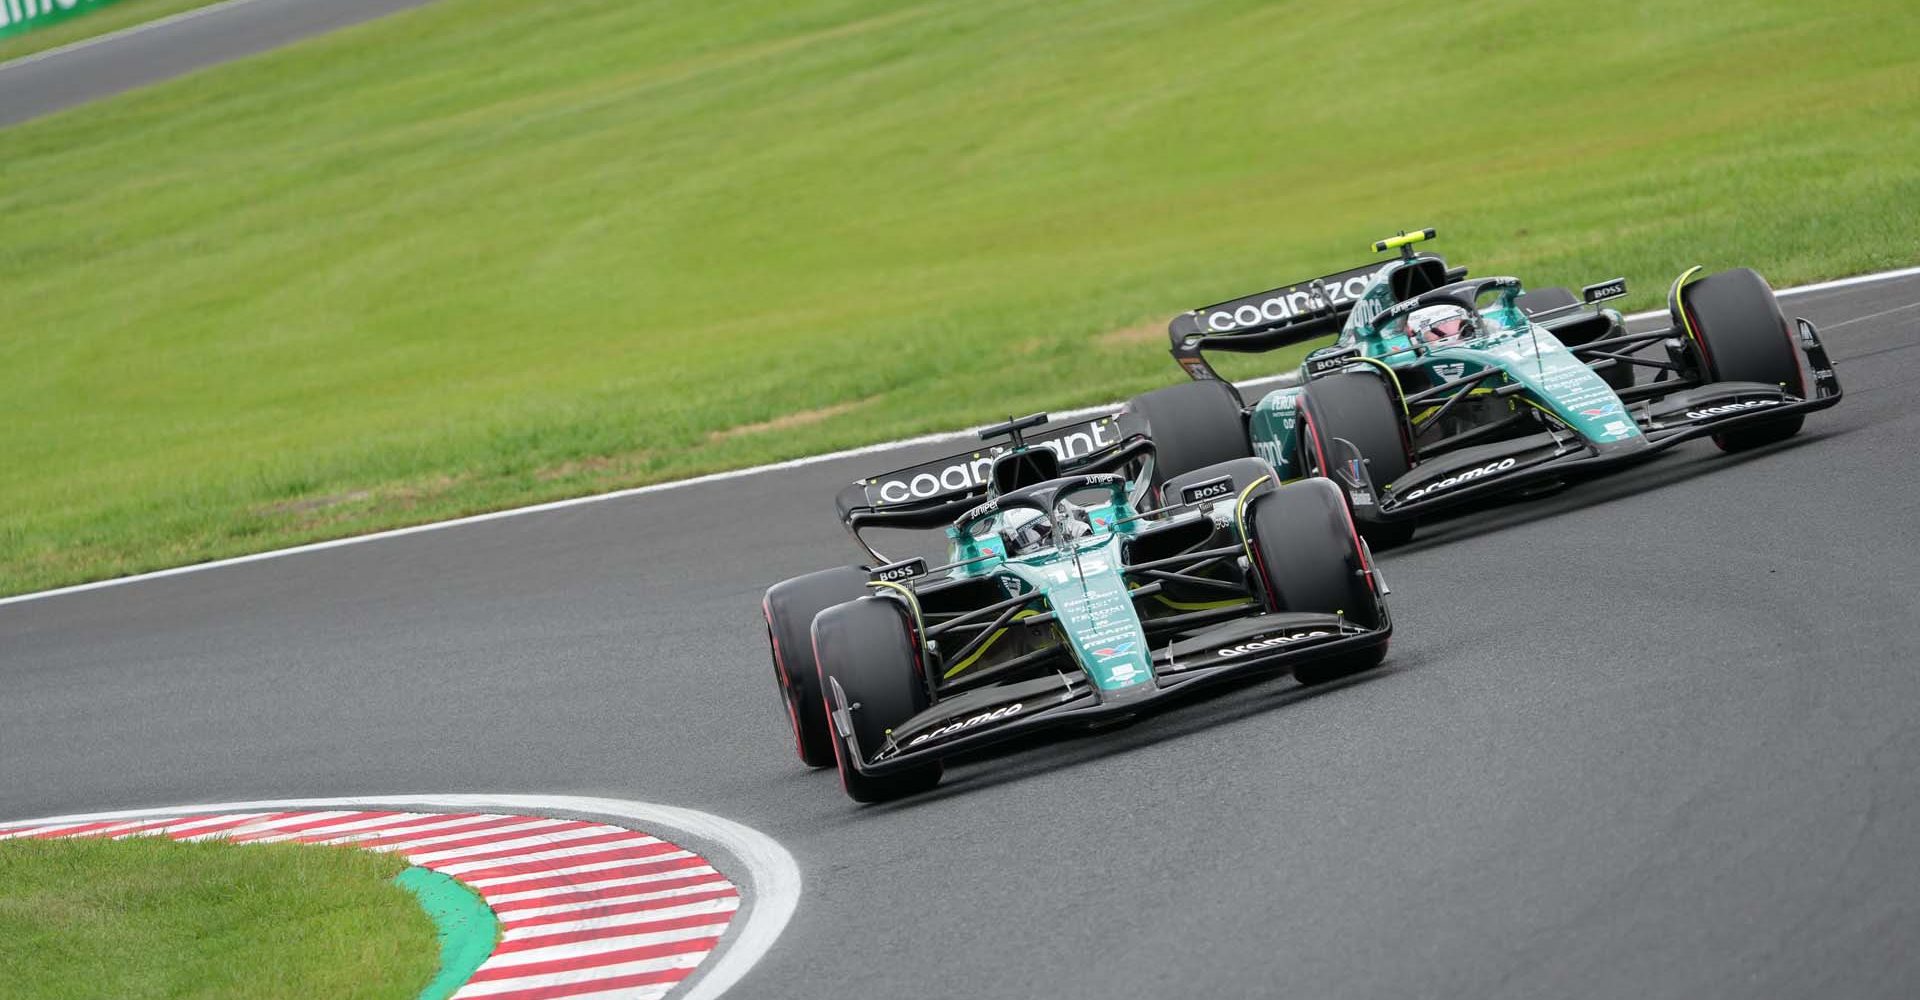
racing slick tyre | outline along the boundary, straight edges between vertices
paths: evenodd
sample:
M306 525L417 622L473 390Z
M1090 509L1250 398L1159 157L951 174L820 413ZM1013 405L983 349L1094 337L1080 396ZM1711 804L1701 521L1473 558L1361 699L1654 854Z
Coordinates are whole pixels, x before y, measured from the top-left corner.
M812 618L823 609L866 595L867 571L859 567L843 567L819 571L778 583L768 590L762 602L776 680L791 723L800 760L812 767L829 767L835 762L831 736L818 685L811 635Z
M1343 439L1352 443L1365 461L1376 499L1385 488L1405 475L1411 466L1402 405L1386 378L1373 371L1346 371L1311 380L1302 394L1308 422L1305 446L1313 449L1312 462L1323 476L1336 477L1345 450L1336 446L1336 440ZM1383 549L1408 542L1416 527L1412 521L1385 522L1370 516L1371 511L1363 510L1355 513L1355 521L1370 544Z
M813 627L813 641L824 712L832 712L834 683L845 697L857 746L867 755L884 744L890 730L930 707L930 696L921 674L919 648L899 602L881 597L870 597L837 605L818 614ZM883 802L932 789L941 779L942 765L936 760L904 771L878 776L861 774L852 764L853 747L835 734L829 735L844 790L853 800L864 803Z
M1807 392L1793 335L1770 286L1755 270L1743 268L1717 273L1682 287L1683 305L1699 346L1708 381L1754 382L1777 385L1804 398ZM1713 440L1723 451L1738 452L1786 439L1799 431L1805 416L1798 414L1714 434Z
M1229 383L1214 381L1185 383L1149 392L1129 400L1128 410L1144 418L1154 446L1153 488L1157 499L1166 481L1188 472L1234 459L1253 457L1238 393Z
M1244 525L1267 611L1335 613L1365 627L1380 627L1385 618L1367 560L1342 490L1328 479L1314 478L1293 482L1250 501ZM1296 667L1294 676L1302 685L1317 685L1362 672L1379 664L1387 653L1386 641L1368 649Z

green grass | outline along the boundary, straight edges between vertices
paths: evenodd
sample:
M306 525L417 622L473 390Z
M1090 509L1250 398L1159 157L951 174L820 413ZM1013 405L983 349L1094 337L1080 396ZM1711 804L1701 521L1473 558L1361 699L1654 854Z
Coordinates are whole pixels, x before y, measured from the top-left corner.
M221 0L118 0L118 2L58 21L50 25L0 39L0 63L34 53L58 47L215 3Z
M1109 400L1179 378L1155 329L1177 310L1368 260L1367 241L1400 228L1435 225L1451 259L1548 285L1628 275L1645 307L1684 266L1753 264L1781 285L1920 261L1920 55L1903 0L1726 0L1622 5L1261 3L822 0L813 4L446 1L308 44L0 133L0 418L0 591L17 591L793 456L1023 412ZM828 497L795 497L829 526Z
M12 1000L95 1000L99 998L230 998L313 997L412 1000L434 975L438 953L434 927L413 896L390 880L406 865L397 857L344 848L180 842L142 838L129 840L11 841L0 845L0 993Z

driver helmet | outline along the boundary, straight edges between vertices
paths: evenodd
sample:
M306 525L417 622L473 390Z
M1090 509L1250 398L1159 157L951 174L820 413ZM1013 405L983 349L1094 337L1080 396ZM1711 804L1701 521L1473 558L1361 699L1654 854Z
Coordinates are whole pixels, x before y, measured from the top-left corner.
M1007 512L1000 533L1007 557L1015 557L1027 555L1055 544L1052 523L1039 511L1032 508L1013 508ZM1056 509L1055 516L1067 541L1092 534L1091 519L1086 509L1063 500Z
M1467 339L1478 335L1479 327L1478 316L1472 311L1455 304L1441 304L1421 308L1411 313L1408 319L1409 337L1417 343L1433 344Z

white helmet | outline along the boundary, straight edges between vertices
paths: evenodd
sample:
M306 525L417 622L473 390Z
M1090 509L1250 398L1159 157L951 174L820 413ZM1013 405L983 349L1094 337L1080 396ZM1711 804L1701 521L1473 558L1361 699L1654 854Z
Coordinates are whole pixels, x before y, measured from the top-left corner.
M1051 521L1037 509L1020 507L1008 510L1004 516L1000 533L1008 558L1027 555L1062 542L1079 539L1092 533L1090 516L1086 509L1070 502L1061 501L1055 511L1055 518ZM1065 538L1056 540L1052 528L1057 521Z
M1407 319L1408 335L1416 343L1433 344L1463 340L1477 336L1479 332L1478 316L1472 311L1455 304L1439 304L1415 310Z

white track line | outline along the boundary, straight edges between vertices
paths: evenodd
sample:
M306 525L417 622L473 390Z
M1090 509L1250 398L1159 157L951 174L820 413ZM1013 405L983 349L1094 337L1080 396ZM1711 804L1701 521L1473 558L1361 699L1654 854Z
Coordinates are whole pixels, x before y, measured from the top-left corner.
M650 830L668 829L722 847L740 867L750 890L745 899L746 916L738 922L735 939L713 952L706 964L685 985L689 987L679 1000L714 1000L739 981L775 943L796 910L801 890L800 870L790 853L765 834L737 822L695 810L666 805L597 797L500 794L424 794L218 803L116 811L0 822L0 829L58 824L74 826L95 822L215 812L229 814L263 810L273 812L297 809L356 809L389 806L415 806L470 811L502 810L541 813L562 812L629 819Z
M225 0L207 6L191 9L151 21L135 24L119 30L78 40L68 44L26 55L0 63L0 71L37 62L64 54L178 23L221 12L227 9L246 5L256 0Z
M0 597L0 606L98 590L347 546L363 544L492 521L760 475L845 459L974 437L981 427L930 434L746 468L491 512L360 535L324 541L8 597ZM1919 266L1777 290L1777 296L1788 297L1854 286L1920 276ZM1079 419L1112 410L1120 404L1116 402L1050 413L1054 421ZM1662 309L1628 315L1627 320L1640 320L1665 314ZM1278 376L1237 383L1244 388L1276 380Z

